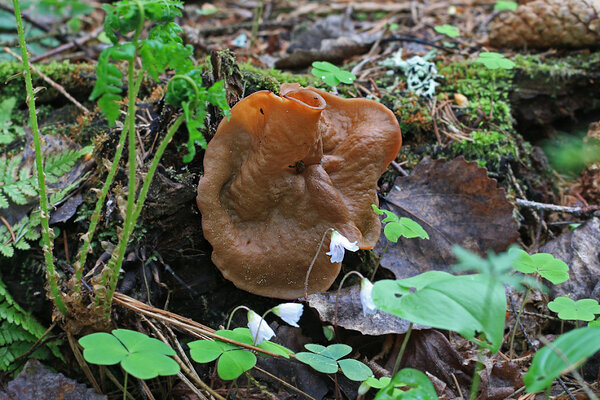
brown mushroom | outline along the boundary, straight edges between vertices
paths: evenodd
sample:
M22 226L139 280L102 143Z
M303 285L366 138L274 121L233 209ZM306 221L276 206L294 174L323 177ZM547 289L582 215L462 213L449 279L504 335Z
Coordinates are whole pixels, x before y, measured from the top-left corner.
M394 114L381 104L365 99L346 99L312 88L303 88L296 84L283 84L280 90L281 97L266 91L257 92L243 99L232 108L230 119L221 122L205 153L203 174L198 185L197 203L202 215L203 234L213 247L212 260L227 279L243 290L269 297L291 299L303 296L305 276L323 235L331 227L353 241L362 249L372 249L380 234L380 222L369 205L378 203L376 189L377 179L400 150L401 142L400 128ZM339 273L341 263L331 263L327 253L328 236L310 275L308 291L312 293L328 289Z

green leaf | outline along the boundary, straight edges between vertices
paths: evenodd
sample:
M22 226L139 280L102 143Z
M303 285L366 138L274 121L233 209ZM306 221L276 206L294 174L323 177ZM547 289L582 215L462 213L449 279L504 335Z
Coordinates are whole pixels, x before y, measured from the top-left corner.
M470 275L454 276L437 271L430 271L412 278L395 281L383 280L375 283L372 293L373 300L379 309L412 322L437 328L455 331L468 339L473 340L495 352L499 349L503 336L506 302L505 292L502 285L483 275ZM475 340L476 331L485 333L485 341Z
M519 255L519 256L514 265L514 269L523 273L537 273L541 276L554 284L559 284L568 280L569 278L569 268L567 264L561 260L557 259L552 255L547 253L539 253L531 255L521 249L514 248L509 251Z
M232 380L237 378L244 372L253 368L257 361L256 357L252 352L245 350L237 349L224 352L219 359L217 365L217 371L220 378L226 380Z
M600 327L587 327L576 329L562 335L549 345L544 347L536 353L534 357L527 373L523 379L528 393L533 393L541 391L550 386L555 378L576 368L589 357L600 349Z
M333 344L328 346L323 350L318 353L326 357L329 357L335 360L337 360L347 355L352 351L352 347L345 344Z
M217 359L226 349L224 349L220 342L213 340L208 339L204 340L198 340L188 343L190 350L190 355L195 362L202 363L206 363L211 362Z
M315 353L320 353L324 351L325 351L326 347L318 344L314 344L310 343L305 345L304 347L308 350Z
M554 312L558 313L558 317L564 320L573 320L590 321L594 320L596 314L600 314L600 306L596 300L592 299L583 299L575 301L566 296L561 296L548 303L548 308Z
M474 60L483 64L490 69L512 69L516 64L510 60L504 58L502 54L495 52L481 52L478 58Z
M129 353L120 341L114 336L110 334L102 332L87 335L79 339L79 343L84 349L83 355L87 362L100 365L111 365L116 364L123 360Z
M256 347L258 347L267 351L278 354L286 358L290 358L290 354L294 354L293 351L283 346L265 339L261 344Z
M427 376L422 372L418 370L410 368L404 368L395 375L389 385L379 391L375 397L375 400L438 400L437 394L433 385ZM402 390L396 389L397 388L402 388Z
M599 326L600 326L600 316L599 318L593 321L590 321L588 324L588 326L594 326L592 327Z
M452 38L460 36L460 34L459 29L451 25L445 24L443 25L434 27L434 30L439 33L444 34Z
M325 61L316 61L312 63L312 66L316 69L320 71L331 72L335 72L339 71L339 68L333 64L329 62Z
M305 352L298 352L295 356L296 359L311 366L311 367L319 372L331 374L338 372L338 363L334 359L317 354L313 353Z
M83 355L87 362L103 365L111 365L120 362L123 369L133 376L140 379L149 379L158 376L172 375L179 372L179 365L168 356L175 354L174 350L164 343L139 332L123 329L112 330L112 335L107 333L95 333L83 337L78 341L84 349Z
M355 75L349 72L340 69L336 66L328 62L324 61L316 61L312 63L312 67L311 74L323 80L327 85L332 86L336 86L340 83L352 84L355 81L356 77Z
M391 378L387 377L382 377L378 379L374 377L369 377L365 382L371 387L378 389L382 388L386 386L391 382Z
M349 379L355 381L363 381L367 379L373 375L372 370L368 366L361 362L357 360L353 359L345 359L337 361L341 369L343 374Z
M499 11L507 11L505 10L513 11L517 9L518 5L518 3L514 1L498 0L494 6L494 10Z
M140 379L149 379L154 378L158 375L163 376L176 375L180 370L179 364L170 357L152 352L136 352L128 355L121 363L123 369L133 376Z

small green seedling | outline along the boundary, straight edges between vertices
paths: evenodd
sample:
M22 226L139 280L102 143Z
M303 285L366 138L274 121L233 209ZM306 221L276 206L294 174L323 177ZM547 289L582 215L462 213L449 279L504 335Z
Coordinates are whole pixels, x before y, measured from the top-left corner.
M435 26L434 29L437 33L443 34L451 38L454 38L460 36L460 32L457 28L453 26L448 24L446 24L439 26Z
M600 306L596 300L592 299L583 299L576 301L566 296L561 296L548 303L548 309L557 313L560 319L567 320L590 321L594 320L596 314L600 314Z
M369 377L368 379L361 383L358 390L358 394L361 396L365 394L372 388L381 389L389 385L391 381L391 377L382 377L378 379L374 377Z
M243 373L254 367L257 361L256 355L244 348L225 342L217 340L206 339L189 342L190 354L193 360L200 363L206 363L214 361L218 359L217 366L217 372L220 378L226 380L232 380L236 379ZM252 345L254 341L251 333L248 328L237 328L233 330L218 330L216 334L245 344ZM288 359L292 351L282 346L265 339L260 345L256 346L267 351L278 354Z
M433 385L427 376L422 372L418 370L410 368L404 368L397 373L386 387L382 388L377 394L373 400L438 400L437 394Z
M561 260L557 259L552 255L548 253L539 253L531 255L521 249L513 248L509 250L518 256L513 266L515 270L524 273L533 273L538 274L552 283L556 285L564 282L569 279L569 268L567 264Z
M587 324L591 327L600 326L600 317L596 319L597 320L591 321Z
M494 10L499 11L513 11L517 9L518 5L518 3L514 1L499 0L495 3Z
M510 69L514 68L516 64L512 61L505 58L502 54L495 52L481 52L475 62L483 63L485 67L492 70L501 69Z
M300 361L309 365L319 372L330 374L338 373L339 368L348 379L356 381L363 381L373 376L371 369L360 361L353 359L340 359L348 354L353 350L350 346L343 344L334 344L326 347L316 344L306 344L305 348L311 352L302 352L296 353L295 358Z
M385 225L384 229L384 233L387 239L395 243L396 243L401 236L408 238L414 238L429 239L427 232L416 222L409 218L404 217L400 218L391 211L383 209L379 209L376 205L372 204L372 207L375 213L379 215L387 215L382 221Z
M535 393L550 387L554 379L563 374L573 370L583 363L586 359L596 353L600 348L600 327L596 326L592 327L587 327L573 330L562 335L553 342L549 344L537 352L534 357L527 373L523 379L528 393Z
M328 62L324 61L316 61L312 63L313 67L311 71L312 75L323 80L327 85L334 87L341 83L350 84L354 83L356 76L349 72L342 70L338 67Z

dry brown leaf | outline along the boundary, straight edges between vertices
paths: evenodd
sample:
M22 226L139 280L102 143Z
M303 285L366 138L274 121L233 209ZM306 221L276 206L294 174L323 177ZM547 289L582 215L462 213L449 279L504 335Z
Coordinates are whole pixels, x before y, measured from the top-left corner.
M503 189L497 187L494 179L489 178L484 168L479 168L475 162L467 162L460 157L451 161L424 159L412 172L410 176L397 178L394 186L383 205L401 217L408 217L420 223L430 236L430 240L400 238L397 244L390 243L381 261L382 266L392 271L397 279L407 278L431 270L446 270L455 260L452 251L452 245L459 245L469 250L482 254L491 249L497 252L505 250L518 236L517 224L513 217L513 208L507 200ZM382 248L386 240L383 236L377 248Z
M575 230L566 233L542 246L538 252L549 253L569 265L569 280L561 284L551 286L552 298L567 295L575 300L586 298L600 298L600 218L594 218Z

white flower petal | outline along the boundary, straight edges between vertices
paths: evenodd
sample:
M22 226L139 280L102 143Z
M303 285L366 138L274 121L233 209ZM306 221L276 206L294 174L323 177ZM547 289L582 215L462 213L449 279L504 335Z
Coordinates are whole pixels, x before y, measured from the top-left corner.
M266 321L260 316L250 309L247 314L248 318L248 327L254 340L256 345L262 344L263 340L268 340L275 335L274 331L270 327Z
M299 327L298 322L303 312L303 305L296 303L284 303L274 307L272 311L288 324L295 327Z
M368 314L374 314L377 312L377 308L373 300L371 295L373 287L373 285L368 279L364 278L361 281L361 285L360 298L363 310L363 315L365 316Z
M351 251L357 251L359 248L356 241L355 242L351 242L344 236L337 231L334 230L331 235L330 246L330 251L325 254L331 256L331 262L334 263L343 261L344 253L345 249Z

